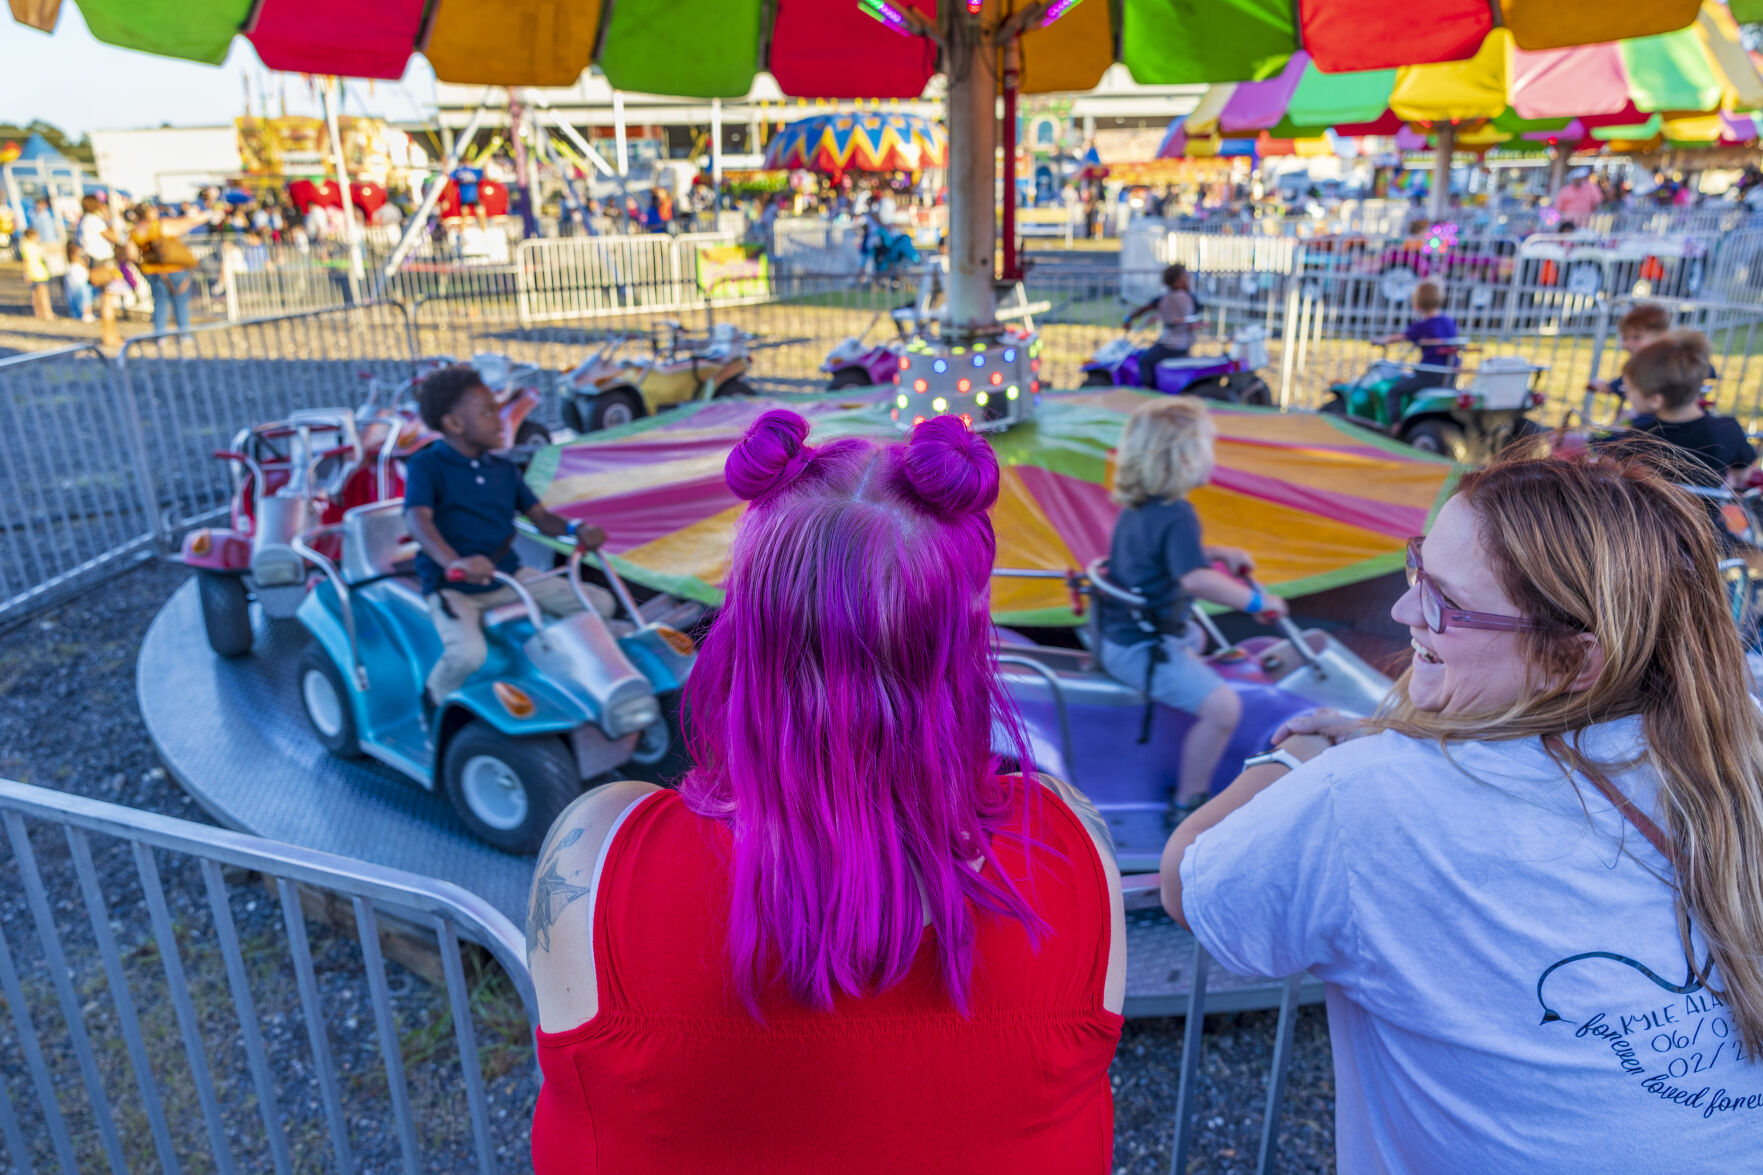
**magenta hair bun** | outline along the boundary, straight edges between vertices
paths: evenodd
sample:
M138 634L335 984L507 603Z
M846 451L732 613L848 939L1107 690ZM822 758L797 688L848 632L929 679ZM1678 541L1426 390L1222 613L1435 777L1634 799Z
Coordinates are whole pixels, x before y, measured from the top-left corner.
M794 482L811 460L815 451L805 443L811 427L803 417L789 410L771 409L760 416L748 429L742 439L731 452L725 464L725 483L738 497L750 501L759 500Z
M999 490L999 466L989 442L954 416L935 417L915 427L907 444L904 459L905 476L915 495L934 512L954 516L985 512L995 504Z

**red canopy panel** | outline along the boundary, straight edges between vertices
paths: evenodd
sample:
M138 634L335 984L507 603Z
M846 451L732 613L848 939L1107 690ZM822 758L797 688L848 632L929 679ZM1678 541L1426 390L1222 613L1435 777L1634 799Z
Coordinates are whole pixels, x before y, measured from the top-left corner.
M418 36L425 5L424 0L293 0L264 0L249 38L264 64L274 70L366 78L401 79Z
M1319 70L1330 73L1377 69L1469 59L1475 55L1494 23L1488 0L1407 0L1400 4L1382 0L1298 0L1302 44Z
M858 4L817 0L777 0L768 68L786 95L816 98L916 98L922 94L936 67L935 48L926 40L900 36L864 14ZM935 20L936 0L899 0L899 7L913 7Z

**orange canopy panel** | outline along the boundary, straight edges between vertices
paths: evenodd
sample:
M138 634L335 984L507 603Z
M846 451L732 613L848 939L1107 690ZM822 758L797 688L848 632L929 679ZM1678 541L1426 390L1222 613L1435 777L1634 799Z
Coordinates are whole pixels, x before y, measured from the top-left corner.
M1083 2L1068 10L1053 26L1028 32L1021 40L1022 75L1020 88L1027 93L1086 91L1095 88L1114 59L1114 34L1109 3Z
M1679 29L1695 21L1702 0L1501 0L1503 24L1511 30L1518 47L1527 50L1554 48L1647 36ZM1591 28L1596 30L1596 38L1586 35Z
M61 0L10 0L11 11L15 21L46 32L53 32L57 22L61 6Z
M602 5L598 0L440 0L425 53L440 80L454 83L515 86L574 86L592 60ZM265 0L266 6L290 0Z

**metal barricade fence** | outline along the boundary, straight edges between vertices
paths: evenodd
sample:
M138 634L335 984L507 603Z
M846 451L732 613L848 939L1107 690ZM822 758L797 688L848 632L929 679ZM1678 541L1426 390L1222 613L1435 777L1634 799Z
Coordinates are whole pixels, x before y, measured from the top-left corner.
M297 409L357 405L364 393L363 377L396 378L408 372L413 355L407 312L398 302L371 304L239 323L202 326L184 334L153 335L129 340L121 351L117 368L138 422L142 475L161 540L168 541L180 530L226 508L232 486L225 464L212 458L214 451L228 448L237 431L252 424L281 419Z
M530 1171L525 1117L492 1117L485 1077L530 1070L535 1003L519 930L484 900L448 882L0 779L0 816L8 845L0 936L0 986L12 1032L0 1045L0 1134L15 1171L232 1171L358 1170L367 1145L379 1145L378 1163L389 1164L391 1147L363 1134L395 1139L401 1170ZM382 935L438 960L445 1011L411 998L416 980L388 968ZM302 903L323 904L351 913L354 932L311 931ZM485 948L499 972L461 955L462 941Z
M1622 298L1609 303L1602 328L1595 336L1587 379L1610 380L1619 374L1627 355L1621 350L1618 325L1623 314L1644 301L1667 310L1674 330L1698 331L1708 339L1715 373L1710 396L1717 411L1736 417L1750 434L1763 430L1763 304L1655 298ZM1578 407L1587 421L1612 422L1622 405L1615 396L1598 396L1588 389Z
M1359 377L1376 359L1415 362L1419 352L1405 340L1385 347L1376 340L1399 335L1416 316L1409 302L1390 297L1379 276L1366 274L1312 274L1290 280L1279 340L1279 404L1292 408L1318 408L1327 401L1331 385ZM1610 313L1611 302L1601 297L1576 295L1557 286L1523 285L1512 280L1501 286L1442 284L1446 313L1457 322L1459 336L1477 348L1462 357L1467 372L1489 354L1514 354L1546 368L1534 385L1548 398L1540 414L1551 419L1580 404L1580 394L1591 375L1595 338Z
M525 323L626 315L635 311L683 311L700 306L706 298L700 284L698 249L736 245L733 234L700 234L587 237L521 242L516 256L516 316Z
M0 359L0 500L7 504L0 517L0 623L83 586L115 563L151 551L152 516L141 493L131 403L120 389L111 366L95 346Z

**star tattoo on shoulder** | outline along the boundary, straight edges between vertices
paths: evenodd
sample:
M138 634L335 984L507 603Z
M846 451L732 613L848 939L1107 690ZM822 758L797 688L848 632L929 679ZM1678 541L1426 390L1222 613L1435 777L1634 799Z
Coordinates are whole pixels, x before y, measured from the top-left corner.
M577 899L592 894L592 885L580 885L567 879L559 868L558 859L562 851L579 841L583 835L583 828L572 828L554 845L547 844L541 851L541 865L534 879L526 930L526 942L529 959L539 950L549 951L551 946L551 931L564 910Z

